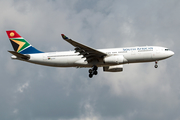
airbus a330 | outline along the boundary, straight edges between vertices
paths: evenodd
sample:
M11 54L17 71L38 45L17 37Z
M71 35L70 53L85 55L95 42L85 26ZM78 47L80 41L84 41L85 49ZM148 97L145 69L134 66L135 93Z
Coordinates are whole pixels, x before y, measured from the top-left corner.
M63 34L61 34L62 38L73 46L75 47L73 51L51 52L43 52L38 50L34 47L22 37L14 30L8 30L10 31L6 31L14 50L15 51L7 51L14 55L11 58L36 64L48 66L59 67L79 67L77 68L85 67L90 68L88 72L89 72L89 77L92 78L93 76L98 74L97 69L98 71L98 67L103 67L103 71L108 72L122 72L123 70L123 65L125 64L134 63L151 62L155 62L155 68L158 68L158 61L168 58L174 55L174 52L169 49L164 47L154 46L149 46L127 47L122 48L100 49L95 49L91 47L82 44L71 39L67 37Z

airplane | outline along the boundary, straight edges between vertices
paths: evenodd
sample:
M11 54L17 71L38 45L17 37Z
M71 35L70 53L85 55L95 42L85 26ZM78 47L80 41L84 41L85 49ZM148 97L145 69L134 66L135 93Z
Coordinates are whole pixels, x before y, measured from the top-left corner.
M93 76L98 74L97 69L98 71L98 67L103 67L103 71L106 72L122 72L123 70L123 65L125 64L134 63L155 62L154 68L158 68L158 61L163 60L170 57L174 55L174 52L169 49L164 47L154 46L148 46L126 47L122 48L100 49L95 49L75 41L69 38L63 34L61 34L62 38L73 46L75 47L73 51L51 52L43 52L38 50L34 47L22 37L14 30L8 30L6 32L13 47L14 51L7 51L14 55L10 58L23 61L36 64L55 67L74 67L81 68L83 67L90 68L88 72L89 72L89 77L92 78Z

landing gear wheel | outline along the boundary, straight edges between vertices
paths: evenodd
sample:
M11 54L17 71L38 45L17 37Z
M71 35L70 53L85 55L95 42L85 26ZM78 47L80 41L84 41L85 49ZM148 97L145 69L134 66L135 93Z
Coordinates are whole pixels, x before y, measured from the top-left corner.
M95 71L99 68L98 67L94 65L92 69Z
M89 70L90 75L93 71L92 69L89 69Z
M97 69L99 68L95 65L93 65L92 69L89 69L88 73L89 71L89 78L92 78L94 76L92 75L97 75L98 74Z
M94 75L90 73L89 76L89 78L92 78L93 76Z
M95 70L93 74L96 75L99 73L96 71Z
M155 61L155 66L153 67L158 68L158 64L157 66L158 62L159 61Z
M153 66L156 68L158 68L158 65Z

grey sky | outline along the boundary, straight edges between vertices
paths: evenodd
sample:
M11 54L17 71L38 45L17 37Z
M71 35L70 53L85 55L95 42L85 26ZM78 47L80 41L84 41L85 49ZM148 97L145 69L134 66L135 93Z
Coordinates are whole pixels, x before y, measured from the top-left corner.
M98 0L25 0L0 0L0 36L1 40L0 55L1 61L0 65L1 69L0 72L1 79L0 90L0 119L5 120L90 120L145 120L170 120L180 120L180 102L180 76L179 71L180 65L179 61L180 15L180 0L153 0L149 1L145 0ZM163 46L171 49L175 52L174 56L166 60L159 62L159 68L154 70L154 63L138 64L124 65L124 71L121 73L106 73L102 72L102 68L99 69L99 74L91 79L88 78L88 73L86 68L79 69L73 68L55 68L36 65L19 61L11 60L10 55L6 50L13 50L5 31L10 29L14 29L35 47L40 50L47 52L51 51L74 50L73 46L63 41L60 35L62 33L75 40L85 44L94 48L106 48L130 46L151 45Z

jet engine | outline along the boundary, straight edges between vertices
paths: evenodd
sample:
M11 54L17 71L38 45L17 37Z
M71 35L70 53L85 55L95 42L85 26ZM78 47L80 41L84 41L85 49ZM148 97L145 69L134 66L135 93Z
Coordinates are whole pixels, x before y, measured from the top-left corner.
M122 72L123 70L123 65L115 65L117 66L113 66L103 67L103 71L106 72Z
M115 64L119 64L123 63L127 61L122 55L117 55L119 56L109 56L104 58L104 63L106 64L110 64L114 65Z

